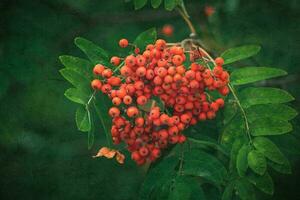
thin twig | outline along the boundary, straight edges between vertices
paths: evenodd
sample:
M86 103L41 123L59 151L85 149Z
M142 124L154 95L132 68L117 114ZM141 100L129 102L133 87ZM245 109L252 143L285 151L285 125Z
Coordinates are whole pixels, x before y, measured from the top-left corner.
M182 17L185 21L187 24L189 28L191 33L190 36L191 37L195 37L197 34L195 29L193 25L188 16L186 16L186 15L179 7L177 10Z

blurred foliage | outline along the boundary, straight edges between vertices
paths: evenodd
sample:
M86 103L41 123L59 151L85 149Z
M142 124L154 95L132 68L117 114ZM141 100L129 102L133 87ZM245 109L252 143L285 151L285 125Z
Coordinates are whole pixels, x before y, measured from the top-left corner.
M92 159L98 148L105 143L104 132L95 133L95 147L91 150L87 149L86 134L80 133L76 128L74 117L76 106L68 101L63 94L68 85L57 71L62 68L58 60L58 55L67 54L82 56L81 52L73 44L73 39L78 36L83 36L97 43L112 54L125 54L117 47L117 41L123 37L133 40L137 34L151 27L162 27L166 22L175 26L175 34L167 40L172 41L179 41L188 36L188 30L177 12L167 12L160 8L155 10L149 5L135 12L133 4L117 0L106 1L102 0L41 0L37 1L3 0L0 3L1 20L0 39L0 148L1 152L0 157L0 197L4 199L125 199L135 199L143 177L143 171L127 158L123 167L114 161L101 159ZM300 32L299 26L300 18L300 5L298 0L267 0L263 1L227 0L212 1L198 0L187 0L186 5L207 49L215 53L219 53L232 46L257 43L262 45L262 53L247 63L279 67L288 71L290 75L286 78L265 82L264 86L270 84L289 90L296 98L295 107L298 111L300 107L299 63L299 46L297 42ZM291 138L285 142L286 153L293 161L293 174L288 176L275 174L275 199L296 199L300 194L297 186L300 176L300 171L297 167L299 155L299 144ZM205 5L215 6L215 13L207 18L203 11ZM300 138L299 132L295 131L294 136ZM299 117L293 124L299 126Z

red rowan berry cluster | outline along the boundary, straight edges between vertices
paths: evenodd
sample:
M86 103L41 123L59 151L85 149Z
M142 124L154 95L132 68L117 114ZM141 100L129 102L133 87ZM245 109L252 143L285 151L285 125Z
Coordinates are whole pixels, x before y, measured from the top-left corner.
M156 160L161 155L161 149L166 148L170 144L182 143L187 139L181 132L186 128L197 123L197 122L215 118L217 110L225 105L222 97L215 100L206 92L216 90L222 95L227 95L229 91L227 86L229 79L229 74L222 67L224 61L221 57L215 60L216 65L211 71L207 66L196 63L197 59L193 57L190 66L184 66L183 64L186 59L185 51L182 47L175 45L169 45L163 40L159 39L153 44L149 44L144 52L140 53L138 48L133 54L129 55L124 59L114 56L110 59L113 65L118 66L114 72L110 69L100 64L96 65L93 70L94 74L98 75L99 79L92 80L91 86L96 90L100 90L109 96L114 106L109 109L109 114L112 118L113 124L111 129L111 133L114 144L118 144L122 141L126 143L132 158L139 165ZM159 97L165 105L166 109L173 110L167 112L156 105L153 96ZM130 45L126 39L119 40L119 46L124 48Z

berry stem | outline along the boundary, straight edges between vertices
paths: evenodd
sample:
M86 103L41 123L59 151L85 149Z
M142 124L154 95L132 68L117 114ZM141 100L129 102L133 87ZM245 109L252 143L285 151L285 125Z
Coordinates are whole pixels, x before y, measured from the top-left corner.
M120 69L123 65L125 61L123 60L120 64L120 65L116 67L113 71L113 73L114 73Z
M177 9L177 10L182 17L185 21L189 28L191 33L190 32L190 37L195 37L197 34L195 28L189 18L185 9L181 4Z

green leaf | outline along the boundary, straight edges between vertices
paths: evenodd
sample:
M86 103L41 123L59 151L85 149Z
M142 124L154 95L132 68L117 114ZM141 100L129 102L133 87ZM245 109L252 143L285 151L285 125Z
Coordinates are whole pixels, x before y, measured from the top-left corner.
M86 39L80 37L76 37L78 38L75 38L75 43L87 56L92 62L94 65L97 64L104 64L106 65L109 58L109 56L107 52L92 42Z
M242 115L236 115L225 127L222 133L221 142L221 144L225 145L226 147L230 148L231 146L237 138L244 137L245 135L245 126L244 119L240 116Z
M299 157L300 155L300 142L296 135L296 134L291 133L293 134L287 134L270 138L273 142L276 146L277 145L283 154L294 157ZM297 131L296 129L295 132Z
M288 159L284 164L280 164L270 161L268 161L269 166L270 166L276 171L283 174L290 174L292 173L290 163L289 164Z
M137 10L145 6L147 2L147 0L134 0L135 10Z
M252 121L250 125L251 127L251 134L254 136L273 135L281 135L289 132L292 131L293 127L292 127L291 123L287 122L288 121L279 120L271 118L261 118L263 119L258 119L253 122Z
M112 124L108 111L111 106L111 102L109 98L105 95L101 93L100 93L96 95L96 97L97 101L94 101L94 106L96 113L97 114L99 118L104 131L107 139L107 141L110 145L111 141L111 138L110 129L112 125Z
M74 86L77 88L80 88L82 91L87 92L91 90L90 87L90 81L85 77L72 69L65 68L60 70L61 75L67 80Z
M188 141L192 144L188 144L191 146L194 144L198 147L209 147L214 149L222 153L227 156L229 155L228 151L216 141L203 140L191 138L192 137L188 137Z
M87 132L91 130L91 120L89 115L90 115L88 110L83 106L79 106L76 111L76 117L75 115L76 122L78 129L79 130L83 132Z
M272 161L279 164L283 164L286 162L286 158L284 156L278 148L272 141L265 137L256 137L255 139L254 137L253 143L254 147L259 151L266 157Z
M227 171L223 164L216 158L213 156L202 151L198 149L193 149L193 151L187 152L184 156L184 160L183 171L185 175L189 175L198 176L202 177L218 185L219 184L223 183L224 181L227 177Z
M95 131L91 130L88 132L88 149L90 150L92 147L94 143L94 137L95 139L94 132Z
M77 103L85 105L87 102L89 98L88 94L87 94L81 90L77 88L70 88L66 90L64 94L68 99L76 103Z
M225 125L233 119L236 114L238 110L238 104L237 106L236 102L229 101L225 103L224 112L223 111L224 115L224 119L223 122Z
M222 53L221 56L224 60L224 64L227 64L235 62L241 60L251 57L255 55L260 51L261 47L257 45L244 45L246 46L242 46L229 49Z
M163 0L151 0L151 4L153 8L157 8L161 5L162 1Z
M149 197L153 194L155 190L160 189L166 182L174 177L175 177L176 173L175 169L178 164L179 161L177 157L171 156L172 157L167 157L155 164L153 168L150 168L144 181L141 187L139 194L139 199L142 200L146 200L150 199Z
M233 182L229 182L231 183L227 184L227 186L226 186L222 196L222 200L232 200L233 198L234 183Z
M261 87L257 88L253 87L249 87L244 89L240 92L239 96L241 103L244 108L247 108L254 105L263 104L276 104L289 102L294 100L294 96L293 98L287 91L281 89L275 88Z
M166 10L171 11L175 8L177 4L177 0L164 0L164 5Z
M268 104L264 105L255 105L250 107L245 110L249 122L252 122L258 119L263 118L271 118L281 120L285 120L287 121L292 119L296 117L298 113L297 112L296 110L284 104Z
M204 195L204 193L199 183L194 178L186 176L178 176L174 179L174 183L172 187L171 188L170 193L168 197L168 200L196 200L194 199L204 200L206 199Z
M268 173L266 173L262 176L258 175L254 173L250 173L247 177L248 181L250 182L260 190L265 193L271 195L273 195L274 191L274 185L273 181L271 177Z
M265 158L263 154L256 150L253 150L249 152L248 157L248 164L251 169L256 173L260 175L263 175L266 171L267 167L267 163Z
M236 168L237 162L237 156L240 149L242 148L243 144L245 144L246 140L245 138L236 138L231 148L230 158L229 169L230 172L234 172L238 169Z
M61 62L65 67L73 70L77 72L82 75L91 79L92 78L92 74L93 66L89 61L84 59L72 56L66 55L62 55L64 56L60 56L59 58Z
M243 145L241 149L239 151L237 155L236 165L238 174L239 174L239 176L243 177L245 174L247 170L248 166L248 162L247 157L250 150L249 145L245 144L246 145Z
M149 44L153 44L155 41L157 36L156 29L154 28L150 28L152 29L149 29L145 31L138 35L134 42L132 43L135 44L138 48L139 46L140 50L144 50L147 45Z
M235 184L235 186L237 194L241 199L242 200L256 200L255 193L253 186L249 183L247 179L243 178L242 179L238 179Z
M288 73L283 70L275 68L263 67L246 67L238 69L237 69L232 72L230 76L231 84L236 85L242 85L255 82L264 80L281 76L288 75L286 74Z

